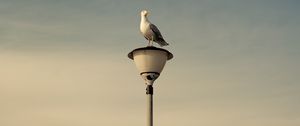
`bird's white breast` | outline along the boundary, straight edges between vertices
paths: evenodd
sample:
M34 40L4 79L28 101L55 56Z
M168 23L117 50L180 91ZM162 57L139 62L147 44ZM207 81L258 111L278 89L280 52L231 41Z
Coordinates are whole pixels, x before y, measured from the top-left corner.
M141 22L140 29L141 32L144 36L145 37L148 39L152 39L153 35L154 34L150 28L150 23L148 22Z
M149 40L153 38L154 37L154 33L153 32L150 28L150 24L151 24L148 20L146 16L141 16L140 29L140 30L144 37L145 37Z
M147 30L149 30L150 26L150 24L146 22L141 22L140 27L140 31L144 34L146 34Z

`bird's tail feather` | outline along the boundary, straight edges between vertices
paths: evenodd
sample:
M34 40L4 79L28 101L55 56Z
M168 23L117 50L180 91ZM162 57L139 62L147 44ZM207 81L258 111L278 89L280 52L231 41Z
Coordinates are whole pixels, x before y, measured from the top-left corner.
M164 41L160 41L158 42L157 42L161 47L164 46L170 45L166 42Z

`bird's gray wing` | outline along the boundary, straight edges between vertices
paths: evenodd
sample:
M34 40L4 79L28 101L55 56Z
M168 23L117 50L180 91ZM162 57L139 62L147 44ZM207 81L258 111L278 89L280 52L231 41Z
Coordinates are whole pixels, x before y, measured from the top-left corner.
M162 39L163 38L159 30L154 24L150 24L150 29L152 30L156 37Z

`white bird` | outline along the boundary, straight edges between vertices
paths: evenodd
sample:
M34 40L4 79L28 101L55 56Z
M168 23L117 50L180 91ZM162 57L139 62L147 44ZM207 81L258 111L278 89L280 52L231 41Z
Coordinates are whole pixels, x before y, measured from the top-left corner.
M141 10L141 15L140 30L144 37L149 41L148 46L152 46L153 45L153 41L157 43L161 46L165 46L169 45L164 39L159 30L156 26L149 21L147 17L149 13L148 11L144 10L142 12ZM151 42L152 40L152 44L150 44Z

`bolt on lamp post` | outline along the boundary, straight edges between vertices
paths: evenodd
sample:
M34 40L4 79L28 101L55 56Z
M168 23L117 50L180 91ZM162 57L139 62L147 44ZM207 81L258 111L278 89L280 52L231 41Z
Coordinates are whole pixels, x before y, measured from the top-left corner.
M152 46L148 46L148 47L139 48L135 49L128 54L128 57L134 61L138 70L139 70L140 74L144 80L147 86L146 91L148 104L147 102L147 126L153 126L153 84L156 79L160 76L161 71L162 71L167 60L169 60L173 58L173 54L171 53L167 50L161 48L157 48Z

